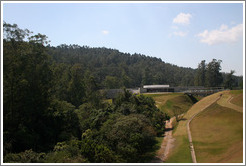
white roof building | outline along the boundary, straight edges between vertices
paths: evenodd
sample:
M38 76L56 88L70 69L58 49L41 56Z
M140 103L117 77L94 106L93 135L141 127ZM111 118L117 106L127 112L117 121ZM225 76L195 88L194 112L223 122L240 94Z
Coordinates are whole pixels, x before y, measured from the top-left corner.
M149 88L153 89L162 88L169 88L169 85L145 85L142 87L146 89Z

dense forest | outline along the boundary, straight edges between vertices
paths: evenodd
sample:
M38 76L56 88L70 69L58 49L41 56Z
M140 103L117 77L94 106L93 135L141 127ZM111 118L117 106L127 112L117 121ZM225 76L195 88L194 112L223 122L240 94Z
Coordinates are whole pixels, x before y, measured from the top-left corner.
M62 44L61 46L55 47L47 46L48 53L55 62L57 66L63 66L64 70L62 71L69 73L73 67L79 69L81 74L88 72L92 74L99 88L104 89L125 88L133 88L140 87L144 85L159 84L167 84L171 86L197 86L214 87L218 86L228 88L242 87L242 77L234 76L235 71L232 70L230 73L221 73L221 60L212 59L207 65L204 59L198 64L198 68L196 69L180 67L172 64L163 62L160 58L151 57L140 54L136 54L122 53L115 49L101 48L91 48L87 46L69 45ZM65 71L69 69L70 71Z
M164 62L160 59L138 54L122 53L115 49L82 47L77 45L62 45L55 47L48 45L47 36L40 34L33 35L29 30L18 28L17 24L12 25L4 22L3 27L4 35L3 46L3 142L4 162L148 162L153 156L156 136L163 134L165 122L169 117L157 108L153 99L142 95L134 95L126 90L115 99L112 103L106 100L102 89L125 88L132 88L139 87L145 84L168 84L172 86L223 86L230 88L242 86L242 77L233 76L234 72L228 73L221 73L220 60L213 60L207 64L203 61L199 64L197 69L185 68ZM203 81L204 77L207 81Z

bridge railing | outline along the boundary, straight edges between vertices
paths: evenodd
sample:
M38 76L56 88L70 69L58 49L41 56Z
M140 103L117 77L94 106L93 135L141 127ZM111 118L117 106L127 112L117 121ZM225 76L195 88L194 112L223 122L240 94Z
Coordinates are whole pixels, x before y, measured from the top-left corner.
M224 89L220 88L215 89L217 88L207 88L209 89L204 89L200 90L202 89L197 90L195 89L183 91L183 93L192 94L212 94L217 92L222 91L225 89L223 88Z

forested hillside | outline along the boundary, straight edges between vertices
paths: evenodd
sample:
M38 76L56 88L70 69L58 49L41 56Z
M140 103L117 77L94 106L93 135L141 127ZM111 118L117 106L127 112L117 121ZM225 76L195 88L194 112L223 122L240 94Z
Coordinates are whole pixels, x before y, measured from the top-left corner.
M153 99L142 95L138 96L133 95L127 91L120 95L111 103L106 102L104 95L100 90L107 88L139 87L144 84L169 84L173 86L189 86L194 85L194 79L196 75L196 70L189 68L184 68L166 63L159 59L138 54L131 55L111 49L82 47L75 45L61 45L57 47L47 46L47 36L40 34L34 35L27 29L23 30L14 25L3 23L4 35L3 46L3 142L4 162L144 162L151 158L155 142L154 138L164 132L164 123L169 117L157 108ZM228 83L239 81L231 73L228 77ZM221 69L217 67L216 71L209 70L210 75Z
M171 86L202 86L209 87L222 86L226 88L229 88L242 86L242 77L234 76L235 71L231 70L231 73L222 73L221 70L221 60L212 59L207 65L203 59L196 69L180 67L166 62L158 58L148 56L140 54L136 54L123 53L115 49L101 48L91 48L87 46L69 45L62 44L62 45L55 47L47 47L48 54L51 56L58 68L63 66L65 72L70 72L71 68L77 68L82 75L88 71L94 78L99 88L103 89L107 88L110 89L127 87L125 88L132 88L141 87L142 85L161 84L167 84Z
M164 133L165 120L170 118L157 108L153 99L142 95L136 96L127 91L117 97L112 103L108 103L100 90L103 86L95 73L94 66L90 66L86 62L93 63L93 59L88 60L84 63L74 63L69 62L63 63L54 60L50 52L51 48L45 46L47 36L41 34L33 35L30 31L19 29L17 25L13 25L4 23L3 58L3 90L3 150L4 162L116 162L148 162L153 156L154 147L156 142L155 137ZM109 66L108 70L113 71ZM65 52L65 56L70 52Z
M57 47L48 47L48 54L52 56L57 65L66 64L70 68L74 66L80 67L82 72L89 70L93 75L102 88L118 88L125 87L130 88L139 87L145 84L169 84L173 86L191 86L194 84L194 80L195 70L188 68L178 67L178 66L163 62L162 60L154 57L151 57L140 54L135 54L123 53L119 51L114 49L102 48L91 48L86 46L70 45L64 45L64 44Z

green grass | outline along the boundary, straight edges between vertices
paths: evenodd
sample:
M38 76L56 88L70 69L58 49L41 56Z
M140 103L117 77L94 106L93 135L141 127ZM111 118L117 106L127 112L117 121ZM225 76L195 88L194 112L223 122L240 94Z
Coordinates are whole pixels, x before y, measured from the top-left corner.
M179 136L177 137L176 138L176 142L175 140L176 144L174 150L170 153L170 157L164 162L167 163L192 163L192 159L190 153L188 137L186 136Z
M177 127L175 128L175 132L173 132L173 136L175 139L174 145L175 143L175 145L166 162L171 163L192 163L192 160L190 151L188 138L186 125L188 120L185 120L191 118L193 115L197 113L197 111L202 109L208 105L214 102L215 100L219 95L220 94L213 94L202 99L191 107L187 113L185 113L184 118L182 121L179 121Z
M160 147L163 139L165 137L162 136L160 137L155 137L156 143L156 145L154 146ZM159 150L159 149L158 148L158 150Z
M147 163L151 163L156 156L158 151L159 150L162 143L163 137L155 137L155 140L156 142L151 151L147 153L147 157L145 162Z
M232 103L238 106L243 107L243 90L232 90L231 89L230 94L233 94L233 98L234 97L231 101L231 103Z
M172 133L173 135L176 131L178 126L178 122L175 120L173 120L172 125L173 129Z
M184 116L184 120L180 121L175 128L175 132L173 132L173 136L176 140L175 141L175 146L171 152L169 157L166 162L169 163L192 163L190 152L189 143L186 128L187 119L191 118L197 112L207 106L213 104L209 107L192 120L191 125L191 131L196 154L198 162L215 162L222 163L226 162L230 163L235 162L242 162L243 152L243 128L242 113L236 111L230 108L220 106L214 102L216 98L220 96L220 93L223 93L223 96L229 92L225 91L211 95L204 98L195 104L189 110Z
M103 102L105 103L112 104L112 99L105 99Z
M154 94L148 93L144 93L142 94L147 97L151 97L155 98L153 97L167 96L174 96L182 94L180 93L152 93Z
M243 92L243 90L231 90L230 93L235 95L240 94L244 93Z
M239 91L225 91L224 90L223 95L219 101L217 103L222 106L225 107L227 107L238 111L239 112L243 112L243 94Z
M181 93L169 93L167 94L144 94L145 96L152 97L155 101L158 108L163 112L167 113L170 117L174 117L174 109L178 109L176 108L179 107L180 114L181 114L189 110L189 109L193 104L192 100L186 95L185 95ZM167 161L168 163L172 162L183 163L183 162L187 163L192 162L191 155L190 157L189 144L188 139L186 135L182 136L179 136L178 138L177 145L173 154ZM163 139L163 137L157 137L157 142L156 146L161 146L161 143ZM173 124L174 129L173 133L176 131L178 124L174 119Z
M243 94L239 94L235 96L234 96L232 100L231 99L231 103L241 107L243 107Z
M242 113L236 111L227 107L223 107L217 104L213 104L202 112L192 120L190 125L191 129L192 137L197 159L197 162L207 163L242 162L243 160L243 154L242 156L243 150L243 118Z
M168 113L169 116L172 117L175 115L174 111L178 111L178 115L179 114L182 114L188 111L189 109L193 104L193 103L189 97L185 95L180 95L173 98L172 98L166 101L166 103L160 107L161 110L167 113ZM177 109L178 107L178 110Z
M179 108L179 114L185 113L193 104L192 100L187 96L181 93L170 93L166 94L144 94L145 96L152 97L155 101L157 106L161 111L166 113L171 117L175 116L174 115L174 110L178 108Z
M174 147L171 151L169 157L166 161L166 163L192 163L192 159L191 157L188 138L186 128L187 119L191 118L197 111L202 109L206 106L215 101L215 100L219 95L220 94L216 94L203 98L199 98L198 96L199 101L192 107L193 103L191 99L187 96L183 94L179 93L174 93L176 94L145 94L149 96L149 97L153 97L153 98L156 102L157 107L162 111L167 113L172 117L174 109L178 107L185 113L184 118L183 120L178 122L178 124L175 120L173 123L174 130L173 131L173 137L175 138ZM216 153L220 150L218 147L216 150L215 148L215 153Z

